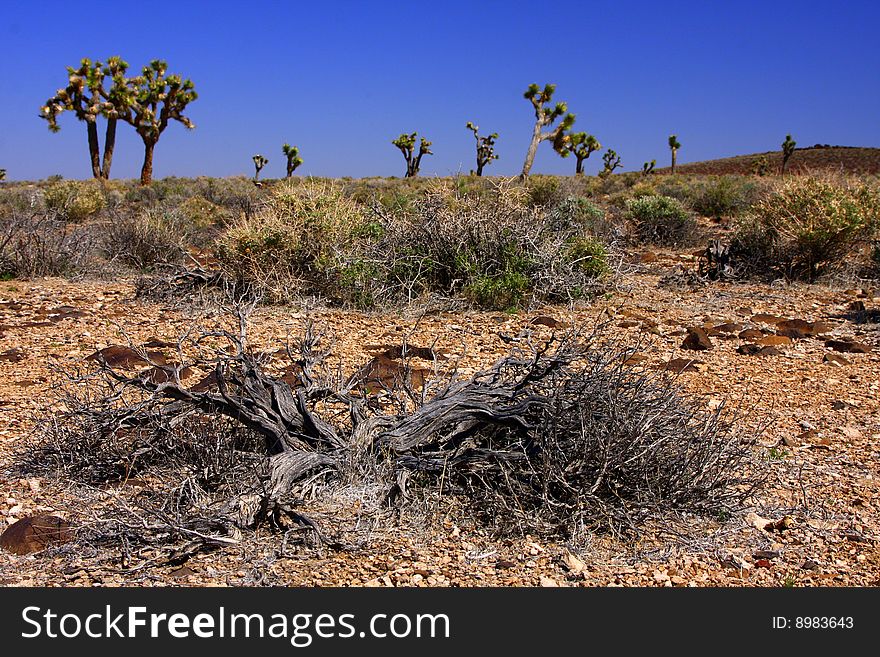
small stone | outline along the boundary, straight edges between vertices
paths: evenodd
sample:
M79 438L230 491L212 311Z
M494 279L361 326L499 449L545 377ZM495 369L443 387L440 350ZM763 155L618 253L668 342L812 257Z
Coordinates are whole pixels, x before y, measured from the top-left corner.
M826 353L823 357L823 362L827 364L832 366L839 367L846 366L852 364L846 358L838 354L834 353Z
M829 340L825 342L825 346L835 351L847 353L869 353L873 350L871 346L852 340Z

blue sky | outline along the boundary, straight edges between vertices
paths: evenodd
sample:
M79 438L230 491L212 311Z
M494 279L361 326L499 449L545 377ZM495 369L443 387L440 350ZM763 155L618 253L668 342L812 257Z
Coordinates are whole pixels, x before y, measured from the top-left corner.
M773 1L629 2L353 2L177 2L164 14L161 3L82 4L73 2L5 0L0 21L0 165L12 180L89 176L85 128L71 114L61 117L62 132L52 135L37 115L39 106L65 82L65 68L85 56L102 59L118 53L136 69L155 57L167 59L170 70L192 78L201 97L189 107L195 131L171 124L155 149L155 177L252 174L251 155L262 152L270 161L262 176L283 176L282 142L297 144L305 161L298 173L326 176L403 175L403 157L390 143L399 133L418 131L433 141L434 156L423 159L422 175L447 175L473 168L474 142L464 123L471 119L485 132L498 132L498 159L485 173L510 176L520 170L535 116L522 94L529 83L557 83L557 95L577 116L575 129L589 132L621 155L626 170L638 169L649 159L668 164L667 135L676 132L682 145L679 163L777 148L789 131L801 147L818 143L880 147L880 49L875 45L880 3L857 1L834 3ZM121 125L112 177L134 178L139 172L143 146L130 127ZM566 174L574 172L574 159L561 160L545 142L532 172ZM588 174L599 170L602 159L595 153L586 164Z

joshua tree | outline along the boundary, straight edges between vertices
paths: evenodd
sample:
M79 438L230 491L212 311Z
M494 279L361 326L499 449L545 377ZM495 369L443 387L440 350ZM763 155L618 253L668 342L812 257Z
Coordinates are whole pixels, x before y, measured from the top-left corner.
M178 75L167 75L167 62L160 60L154 60L142 68L142 75L127 80L124 88L117 89L117 97L120 103L119 117L132 125L141 137L145 148L145 152L140 181L142 185L149 185L152 180L153 155L155 146L170 120L177 120L190 130L195 127L191 120L182 114L187 106L198 97L192 81L188 79L184 80Z
M785 140L782 144L783 158L781 172L784 176L787 163L790 158L793 154L795 149L796 143L792 138L791 134L787 134Z
M566 135L564 145L567 152L573 154L576 158L576 175L583 175L583 163L592 153L601 149L601 145L595 137L584 132L580 132Z
M419 171L421 159L425 155L432 155L430 148L432 143L423 137L420 140L418 153L415 155L415 148L417 133L415 132L410 134L403 133L396 139L391 142L404 154L406 162L406 172L405 177L416 177Z
M770 172L770 163L768 158L766 155L762 155L754 160L752 164L752 174L759 176L767 176Z
M40 117L47 120L50 131L59 132L58 116L65 111L72 111L77 119L86 123L91 169L94 178L105 179L109 178L115 144L117 121L125 107L125 87L127 82L124 76L129 65L120 58L115 56L108 59L106 64L86 58L82 59L79 68L68 67L68 86L60 90L41 107ZM107 118L103 159L101 159L97 122L99 115ZM109 75L113 84L109 90L105 89L104 82Z
M567 112L567 103L559 102L552 108L548 107L557 86L553 84L546 84L543 90L536 84L530 84L523 97L530 101L534 107L536 119L531 140L522 169L521 178L527 177L533 164L537 149L541 141L552 140L554 149L563 156L569 154L565 149L565 133L575 123L575 115ZM559 117L563 118L556 127L546 131L542 128L551 127Z
M270 161L261 154L257 154L252 157L255 167L255 174L254 181L258 180L260 172L265 165Z
M648 175L653 174L656 163L656 160L652 160L649 162L644 162L642 171L643 175Z
M670 135L668 140L668 144L671 151L671 174L672 172L674 175L675 169L677 155L677 152L681 145L678 141L676 135Z
M287 159L287 170L286 177L290 178L295 170L303 163L303 159L299 155L299 151L298 147L288 145L290 144L285 143L282 148L283 153Z
M0 169L0 182L4 181L6 177L6 169Z
M603 156L603 161L604 167L600 174L600 175L605 176L612 174L615 169L622 166L619 155L613 150L609 148Z
M495 141L498 137L498 133L493 133L488 136L480 137L478 133L479 127L468 121L465 127L473 132L476 142L476 158L477 164L476 175L481 176L484 167L499 157L494 150Z

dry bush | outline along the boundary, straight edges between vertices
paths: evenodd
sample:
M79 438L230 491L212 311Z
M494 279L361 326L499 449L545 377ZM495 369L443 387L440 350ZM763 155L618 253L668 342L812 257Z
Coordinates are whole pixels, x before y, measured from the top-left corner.
M190 233L189 220L176 211L168 211L160 207L146 210L136 215L118 215L107 225L103 247L107 258L112 262L119 262L139 270L149 270L163 264L178 263L183 260Z
M722 411L709 412L665 379L621 364L630 352L603 345L598 335L573 332L532 346L525 337L517 349L491 367L463 379L454 372L415 387L405 357L398 376L385 379L379 391L337 375L326 365L329 353L312 327L284 347L289 363L273 364L247 347L247 315L240 312L237 327L187 332L173 355L163 359L139 349L146 370L135 375L97 358L94 370L69 373L69 383L61 388L60 410L42 425L40 443L29 462L43 468L57 466L59 476L96 487L136 478L143 488L127 501L103 505L92 527L104 528L103 541L119 541L120 526L139 535L138 541L167 542L181 535L220 545L262 525L286 530L308 525L321 540L332 541L333 528L318 528L305 514L308 501L327 502L337 491L357 489L376 498L366 506L378 510L384 503L422 505L420 498L453 495L501 532L534 532L563 538L593 529L637 532L644 519L672 511L713 514L734 509L748 497L758 482L748 443ZM212 373L213 379L185 385L180 377L186 368Z
M66 221L57 219L54 212L29 216L20 216L13 213L11 218L0 220L0 277L28 279L45 276L67 276L81 274L96 267L96 239L94 231L83 227L71 225Z

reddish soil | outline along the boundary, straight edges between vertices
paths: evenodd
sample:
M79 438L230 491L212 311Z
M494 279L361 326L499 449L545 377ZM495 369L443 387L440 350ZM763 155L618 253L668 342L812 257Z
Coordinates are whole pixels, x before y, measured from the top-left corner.
M786 172L801 173L821 171L828 171L852 174L880 174L880 148L832 146L813 146L805 148L796 148L787 165ZM685 174L704 174L719 175L734 174L747 175L755 173L755 163L766 155L770 166L770 173L774 174L780 172L782 161L782 154L780 150L691 163L677 164L676 171ZM668 173L668 167L655 170L659 173Z
M806 286L771 286L740 283L658 284L670 272L694 270L694 256L664 252L645 258L610 296L578 310L550 306L514 315L487 312L429 315L388 314L374 315L327 310L307 313L335 335L334 353L348 373L375 357L377 344L397 344L406 332L412 345L435 345L453 359L462 354L465 369L489 364L507 351L506 337L526 328L549 336L551 320L589 324L610 319L615 333L626 341L646 340L639 367L662 366L676 359L697 360L682 370L678 381L710 409L727 399L754 408L752 424L764 418L769 426L753 445L756 457L767 464L769 480L750 507L730 518L701 518L684 515L651 523L637 541L599 534L572 546L526 536L499 540L442 505L423 518L386 519L376 524L365 544L350 551L285 554L279 535L263 532L232 547L195 555L183 564L164 557L127 569L114 554L70 544L20 556L0 549L0 585L249 585L260 584L407 586L553 586L880 586L880 326L876 321L880 291ZM72 367L97 350L115 343L173 340L193 322L191 314L178 308L134 300L130 283L51 280L0 283L0 529L33 514L53 514L76 524L83 512L74 487L47 477L19 477L13 464L50 400L56 367ZM300 309L274 307L256 310L251 339L266 346L301 327L308 314ZM748 355L737 350L762 335L776 335L778 319L801 319L821 334L773 341L773 355ZM688 328L703 327L713 348L696 352L681 348ZM871 348L870 353L842 353L825 346L828 339L854 339ZM321 523L325 509L311 507L308 512Z

